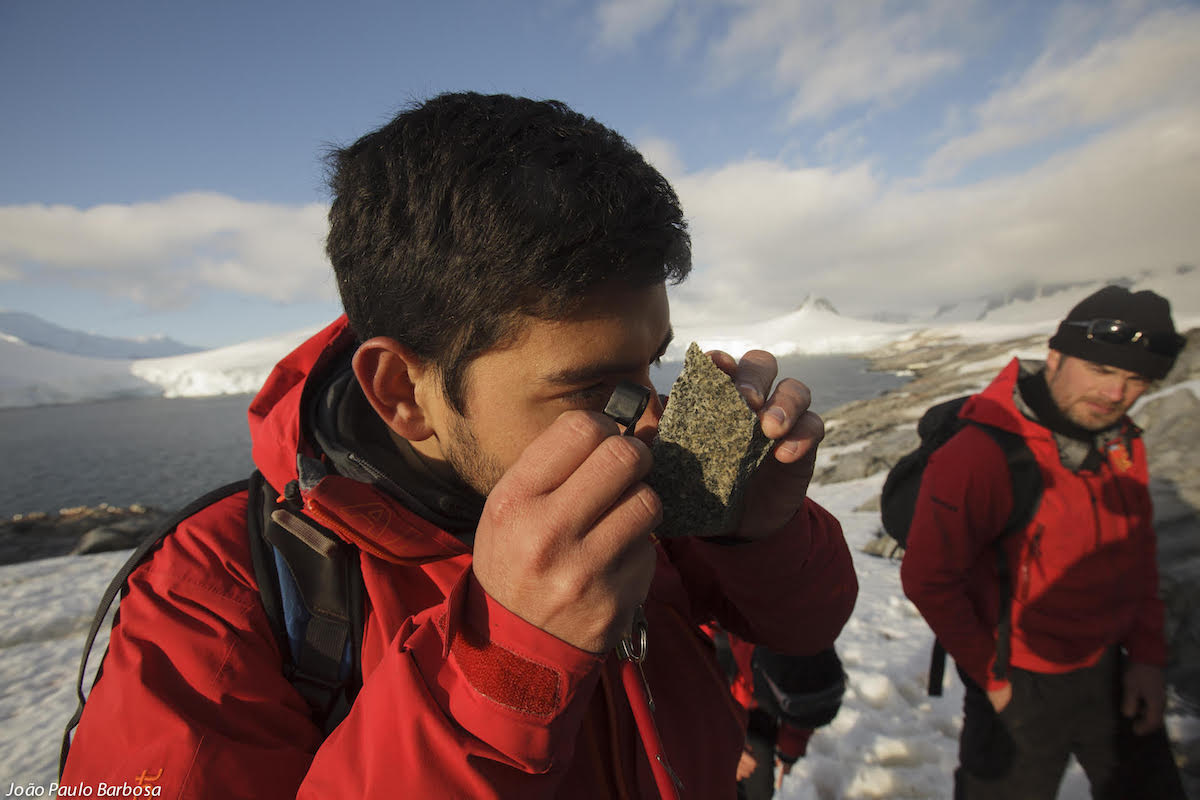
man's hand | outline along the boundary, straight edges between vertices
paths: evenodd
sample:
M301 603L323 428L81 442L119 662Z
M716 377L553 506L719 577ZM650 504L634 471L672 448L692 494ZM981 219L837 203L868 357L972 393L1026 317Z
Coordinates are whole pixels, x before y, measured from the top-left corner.
M796 762L777 758L776 761L777 772L776 783L776 791L781 790L785 778L791 771Z
M1130 663L1126 669L1124 677L1124 694L1121 712L1127 717L1134 719L1133 730L1136 735L1145 735L1155 730L1162 725L1166 702L1165 679L1163 669L1159 667L1140 663Z
M736 772L736 780L740 782L751 776L757 767L757 762L750 747L745 746L739 759Z
M1004 710L1012 700L1012 685L1009 683L999 688L986 691L988 699L996 712L998 713Z
M763 538L783 527L802 506L814 471L817 447L824 435L824 424L820 417L810 410L811 393L803 383L791 378L782 379L772 390L778 371L777 360L768 352L755 350L746 353L739 362L728 354L718 351L709 353L717 367L732 377L739 391L752 409L758 413L763 434L775 441L772 457L764 461L747 486L743 517L734 535L750 539Z
M632 436L619 436L616 423L595 412L567 411L530 444L489 494L475 538L473 569L482 588L501 605L537 627L580 649L601 654L614 646L630 628L635 608L644 600L655 569L656 553L649 534L661 519L661 500L642 480L653 463L647 444Z

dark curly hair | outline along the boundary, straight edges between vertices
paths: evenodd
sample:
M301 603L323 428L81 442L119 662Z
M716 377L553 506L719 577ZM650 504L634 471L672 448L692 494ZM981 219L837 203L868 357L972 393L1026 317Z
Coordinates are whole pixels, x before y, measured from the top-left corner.
M559 102L455 92L409 107L381 128L328 155L329 183L333 196L326 249L334 269L344 309L359 341L387 335L408 347L439 370L447 400L465 414L463 376L469 362L515 333L520 317L563 318L604 285L616 284L637 289L685 279L691 267L690 239L678 199L670 184L621 135Z

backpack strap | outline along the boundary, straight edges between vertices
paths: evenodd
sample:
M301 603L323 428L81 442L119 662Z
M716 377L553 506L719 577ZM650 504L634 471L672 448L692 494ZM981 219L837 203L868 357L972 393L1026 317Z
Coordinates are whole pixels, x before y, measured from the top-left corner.
M308 703L314 720L327 736L345 718L361 685L361 643L363 627L363 589L358 550L304 514L293 486L282 499L257 472L252 479L248 523L252 560L264 607L281 652L284 674Z
M76 681L77 708L68 722L64 732L60 754L59 773L61 778L69 750L72 731L77 727L82 715L86 699L83 687L86 672L95 640L114 601L125 591L129 577L179 524L211 505L230 496L247 489L248 481L244 479L211 491L179 510L143 539L113 578L102 596L85 640ZM100 674L98 670L95 680L99 680Z
M94 642L114 601L126 591L128 578L182 522L215 503L241 491L248 491L247 524L249 549L262 603L282 657L284 674L308 703L314 721L327 736L347 715L361 685L361 646L363 626L363 586L357 550L305 516L294 498L281 499L257 470L251 477L211 491L172 515L141 542L111 581L101 599L85 641L76 683L77 707L65 729L60 753L59 777L65 767L72 735L81 718L86 698L82 687Z

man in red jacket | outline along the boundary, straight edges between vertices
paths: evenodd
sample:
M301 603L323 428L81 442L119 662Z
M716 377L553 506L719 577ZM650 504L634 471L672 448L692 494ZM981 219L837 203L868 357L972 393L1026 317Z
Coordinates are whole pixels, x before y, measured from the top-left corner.
M1165 706L1164 607L1159 598L1154 535L1144 446L1126 412L1154 381L1166 376L1184 343L1173 327L1168 301L1154 293L1107 286L1077 304L1052 337L1044 368L1032 368L1014 359L985 390L968 401L959 415L971 422L931 456L922 481L901 572L904 589L957 663L967 689L955 798L1054 798L1070 754L1082 764L1097 797L1120 797L1119 716L1131 717L1137 735L1160 730ZM998 562L997 543L1014 501L1007 460L1000 446L980 425L991 425L1023 436L1041 474L1042 495L1028 526L1000 540L1004 562ZM997 656L1000 639L1010 644L1008 662Z
M653 797L667 775L694 797L733 797L743 732L701 623L714 618L731 631L785 653L810 654L830 646L851 612L858 587L838 522L805 497L822 428L802 383L776 379L776 361L764 352L714 356L756 411L774 452L752 478L737 527L714 540L655 538L662 501L643 481L651 465L650 441L662 408L656 398L629 437L600 412L620 381L651 387L649 372L672 338L665 282L683 280L690 268L690 244L679 203L670 185L620 135L558 103L464 93L443 95L413 107L333 156L328 247L346 314L282 361L249 408L255 462L270 484L315 523L358 548L365 595L361 689L342 724L324 738L295 687L285 677L249 560L246 493L218 502L184 522L131 578L105 660L72 746L62 783L153 786L170 798ZM640 672L623 667L614 646L636 629L647 632Z

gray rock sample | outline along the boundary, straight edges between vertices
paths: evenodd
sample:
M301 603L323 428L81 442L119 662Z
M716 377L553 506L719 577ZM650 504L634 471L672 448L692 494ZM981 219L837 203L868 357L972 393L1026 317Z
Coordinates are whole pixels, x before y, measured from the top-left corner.
M686 356L683 370L674 384L655 439L650 447L655 461L647 482L663 499L663 520L656 533L665 538L688 535L709 536L731 533L740 518L747 481L771 449L772 443L762 432L756 413L750 409L730 379L692 342Z

